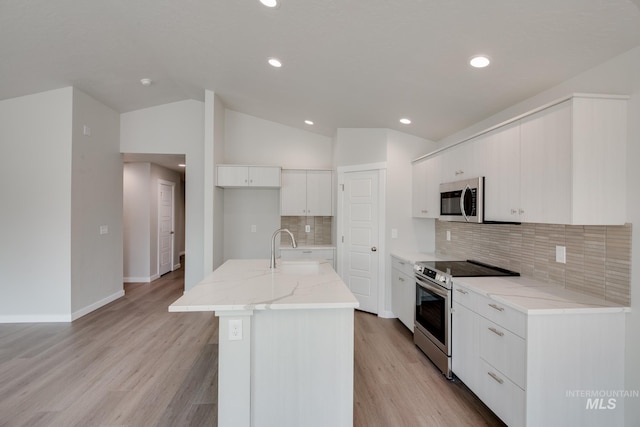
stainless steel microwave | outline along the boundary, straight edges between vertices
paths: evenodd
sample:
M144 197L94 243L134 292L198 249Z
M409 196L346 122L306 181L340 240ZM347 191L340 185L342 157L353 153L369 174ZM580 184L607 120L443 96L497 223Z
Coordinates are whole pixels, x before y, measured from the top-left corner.
M472 179L440 184L440 220L475 223L482 223L484 220L484 176Z

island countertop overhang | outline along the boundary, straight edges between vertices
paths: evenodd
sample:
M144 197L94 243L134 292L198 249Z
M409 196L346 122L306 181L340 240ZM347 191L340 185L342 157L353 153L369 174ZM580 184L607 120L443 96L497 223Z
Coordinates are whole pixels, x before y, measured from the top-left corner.
M283 271L282 265L273 270L269 269L269 261L265 259L243 260L234 259L226 262L169 306L169 312L213 311L274 310L316 309L357 308L360 304L327 261L319 261L316 272L307 272L295 265L287 272Z

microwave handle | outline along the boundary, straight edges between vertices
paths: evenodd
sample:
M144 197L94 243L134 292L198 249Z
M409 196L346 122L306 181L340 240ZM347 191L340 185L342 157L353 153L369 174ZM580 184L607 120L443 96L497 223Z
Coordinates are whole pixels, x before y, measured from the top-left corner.
M465 220L465 222L469 222L469 219L465 210L464 201L466 192L471 190L470 186L466 185L464 189L462 191L460 199L460 210Z

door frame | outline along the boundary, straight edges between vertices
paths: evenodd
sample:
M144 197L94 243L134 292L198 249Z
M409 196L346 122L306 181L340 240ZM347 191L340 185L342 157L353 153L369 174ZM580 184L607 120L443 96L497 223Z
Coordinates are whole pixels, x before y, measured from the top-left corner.
M169 185L171 188L172 199L172 204L171 208L172 212L172 222L171 226L172 230L171 239L171 253L170 272L174 271L175 263L174 264L175 252L175 192L176 183L174 182L162 179L158 179L157 186L157 201L156 205L157 223L157 242L156 259L157 263L156 268L156 273L157 277L160 277L160 270L161 236L161 193L162 185Z
M388 310L384 310L386 291L387 287L385 282L386 272L386 259L387 255L385 238L386 220L386 176L387 162L377 162L377 163L343 166L337 167L337 187L336 192L337 196L336 211L336 255L337 273L342 279L343 275L343 258L345 249L343 240L344 232L344 192L345 174L352 172L378 171L378 249L381 258L378 263L378 316L385 318L395 317L392 312Z

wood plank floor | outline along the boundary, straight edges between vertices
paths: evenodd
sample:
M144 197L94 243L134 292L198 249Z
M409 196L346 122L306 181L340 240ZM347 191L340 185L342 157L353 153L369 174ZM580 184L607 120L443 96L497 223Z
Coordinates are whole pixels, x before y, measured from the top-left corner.
M183 270L177 270L150 284L126 284L124 297L70 324L0 324L0 427L75 426L215 426L217 422L217 319L213 313L167 313L167 306L183 293ZM395 319L383 319L357 311L355 319L355 363L354 426L499 426L503 425L463 384L447 381L413 344L408 330Z

